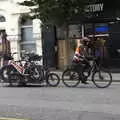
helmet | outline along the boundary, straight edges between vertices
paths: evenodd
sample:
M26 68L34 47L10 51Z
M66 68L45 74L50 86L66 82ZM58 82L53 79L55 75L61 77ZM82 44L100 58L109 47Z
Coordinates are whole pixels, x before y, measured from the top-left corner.
M88 37L83 37L82 40L82 42L85 46L89 44L90 40Z

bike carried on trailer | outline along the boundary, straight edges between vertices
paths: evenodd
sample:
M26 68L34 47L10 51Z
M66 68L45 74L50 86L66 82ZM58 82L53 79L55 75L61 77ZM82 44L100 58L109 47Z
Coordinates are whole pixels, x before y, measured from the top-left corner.
M44 82L45 81L47 85L52 86L57 86L59 84L60 80L59 76L57 74L53 73L49 70L42 69L45 68L41 65L37 65L35 61L35 60L40 61L42 57L38 55L29 53L30 54L24 54L24 60L22 57L22 59L18 61L14 61L13 56L13 55L17 53L13 53L12 55L11 53L11 58L9 60L8 64L2 67L1 70L1 74L3 82L7 82L8 83L12 86L25 85L29 83L36 83L40 84ZM52 85L53 81L58 81L53 84ZM43 72L47 71L46 74Z

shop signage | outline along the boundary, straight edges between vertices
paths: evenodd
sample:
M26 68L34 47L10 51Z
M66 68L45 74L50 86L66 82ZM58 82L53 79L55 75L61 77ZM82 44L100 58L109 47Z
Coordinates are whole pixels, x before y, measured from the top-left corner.
M85 12L98 12L103 11L104 4L102 3L98 3L100 4L93 4L89 5L85 8Z

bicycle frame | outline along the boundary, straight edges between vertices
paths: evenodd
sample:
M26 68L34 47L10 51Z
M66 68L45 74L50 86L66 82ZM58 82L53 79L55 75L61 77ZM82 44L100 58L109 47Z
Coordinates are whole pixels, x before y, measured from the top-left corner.
M88 76L86 77L89 77L98 67L96 60L93 60L93 64L91 66L89 63L90 67L90 68L88 72Z
M21 75L25 69L25 67L17 64L15 61L11 60L9 60L8 65L12 65Z

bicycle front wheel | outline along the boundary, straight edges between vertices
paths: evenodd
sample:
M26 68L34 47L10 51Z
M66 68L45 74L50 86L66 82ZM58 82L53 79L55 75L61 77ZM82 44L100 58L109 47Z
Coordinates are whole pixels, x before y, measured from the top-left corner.
M102 88L106 88L110 86L112 82L112 76L108 69L100 69L99 71L95 71L92 76L92 79L93 83L97 86L95 87Z
M47 83L49 86L54 87L58 86L60 82L60 79L58 75L54 73L49 73L49 75L47 77Z
M76 87L80 82L80 76L81 78L80 74L77 74L79 73L71 69L68 69L64 71L62 75L62 80L64 85L68 87Z

